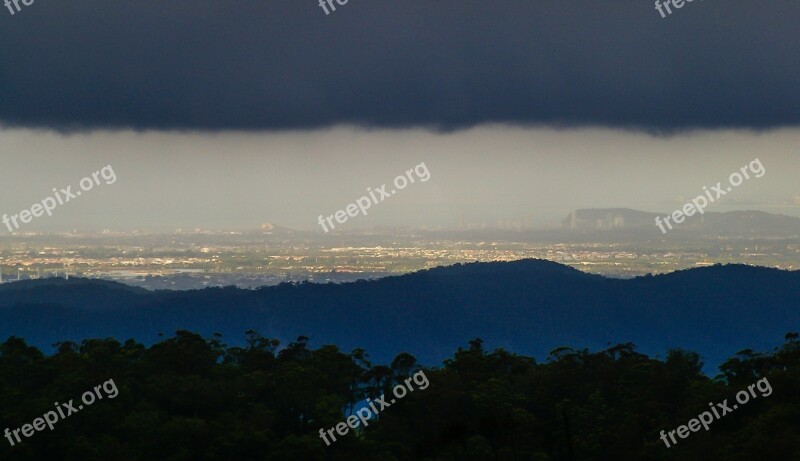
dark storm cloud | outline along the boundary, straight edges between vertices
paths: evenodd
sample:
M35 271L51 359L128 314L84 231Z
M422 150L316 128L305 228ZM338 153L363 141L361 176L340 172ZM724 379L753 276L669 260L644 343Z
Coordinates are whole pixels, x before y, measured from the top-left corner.
M800 124L800 27L800 4L795 0L694 0L662 20L651 0L578 1L350 0L327 17L316 0L112 0L36 0L14 16L0 8L0 123L9 126L49 127L64 130L93 128L184 129L278 129L313 128L342 123L387 127L427 126L450 129L490 122L564 126L593 125L663 131L697 128L745 127L758 129Z

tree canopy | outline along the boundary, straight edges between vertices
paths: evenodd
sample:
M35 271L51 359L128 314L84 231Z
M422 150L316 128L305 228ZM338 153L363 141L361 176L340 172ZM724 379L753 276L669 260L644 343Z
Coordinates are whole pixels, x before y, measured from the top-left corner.
M0 460L135 461L362 460L366 461L677 460L751 461L755 459L800 459L800 344L797 333L787 334L783 345L769 353L738 351L722 367L718 377L704 376L697 353L672 349L662 361L636 352L635 344L620 344L598 352L560 347L542 362L504 350L485 351L480 338L459 349L440 367L423 369L431 384L426 390L412 393L380 414L380 419L326 446L319 437L318 429L336 426L366 398L382 394L421 367L411 354L400 354L388 365L372 364L365 350L342 351L332 344L314 348L304 336L282 347L278 341L248 330L246 347L227 347L219 335L206 338L186 330L148 348L132 340L98 339L59 343L55 354L47 356L14 336L0 344L0 429L22 427L52 408L53 402L75 398L102 381L113 379L120 390L116 399L105 399L12 447L0 438ZM669 449L659 440L659 431L673 429L706 410L709 403L729 398L761 377L768 377L774 391L770 397L758 398Z

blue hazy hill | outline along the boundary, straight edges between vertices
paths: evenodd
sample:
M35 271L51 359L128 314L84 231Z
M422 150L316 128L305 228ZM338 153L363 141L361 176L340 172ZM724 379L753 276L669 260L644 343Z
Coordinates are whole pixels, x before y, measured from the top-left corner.
M108 281L77 279L48 279L9 283L0 286L0 339L15 335L46 351L57 341L102 337L131 338L149 344L182 328L208 335L219 332L228 345L243 344L245 331L251 329L286 343L301 335L310 336L312 344L335 344L346 350L358 347L368 350L374 360L383 362L406 350L426 363L436 364L474 337L484 338L487 347L500 347L544 359L549 351L561 346L596 349L612 344L634 342L640 352L663 356L668 348L681 348L699 352L707 364L714 367L742 348L769 350L781 343L786 332L800 330L800 272L739 265L716 266L623 280L591 275L547 260L524 260L513 262L476 263L437 268L378 280L338 284L286 284L249 291L232 287L185 291L148 291Z

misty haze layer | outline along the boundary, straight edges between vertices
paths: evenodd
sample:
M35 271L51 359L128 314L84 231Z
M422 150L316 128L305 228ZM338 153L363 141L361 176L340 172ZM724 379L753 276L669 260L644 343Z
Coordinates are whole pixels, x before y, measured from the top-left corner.
M12 130L0 134L0 170L2 174L2 213L15 213L51 194L51 188L66 186L110 163L119 179L58 209L53 215L26 225L26 231L47 230L148 229L171 230L175 228L254 229L264 222L304 229L319 229L316 217L333 213L366 194L367 188L383 185L423 161L432 175L426 183L418 183L370 209L369 215L350 219L340 230L390 225L457 225L462 214L467 222L493 222L530 215L537 226L560 222L572 209L598 207L625 207L666 214L728 176L757 157L766 171L761 178L747 181L707 210L756 209L798 216L797 209L786 205L798 191L796 177L800 131L783 130L760 134L745 132L698 132L670 137L657 137L620 131L527 129L490 126L444 134L417 130L383 130L367 131L345 128L299 132L250 134L235 132L225 134L100 132L68 136L38 131Z

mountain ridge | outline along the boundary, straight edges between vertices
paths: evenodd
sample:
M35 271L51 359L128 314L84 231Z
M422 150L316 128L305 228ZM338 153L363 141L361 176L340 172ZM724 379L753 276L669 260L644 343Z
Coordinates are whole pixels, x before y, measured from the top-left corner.
M114 282L75 280L68 283L44 280L26 284L24 289L12 289L13 283L0 287L0 338L16 335L44 349L58 341L113 336L122 341L131 337L148 344L181 328L210 335L218 331L231 344L243 342L245 330L254 329L285 344L304 334L317 344L334 343L346 348L363 347L384 360L406 350L427 363L437 363L455 348L478 336L490 347L502 347L541 358L558 346L598 349L613 343L633 342L645 353L662 354L672 347L698 351L710 366L716 366L738 347L759 347L767 349L779 344L787 332L800 330L800 312L796 302L800 287L800 272L741 265L720 265L624 280L589 274L550 261L522 260L511 262L473 263L434 268L375 280L336 284L297 283L247 290L230 287L176 292L170 291L142 292Z

